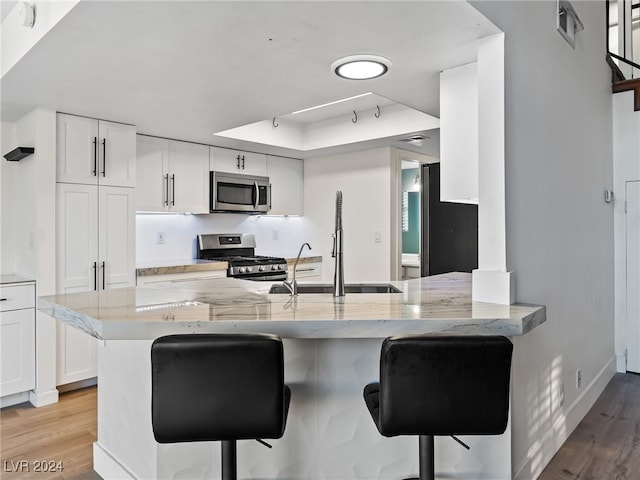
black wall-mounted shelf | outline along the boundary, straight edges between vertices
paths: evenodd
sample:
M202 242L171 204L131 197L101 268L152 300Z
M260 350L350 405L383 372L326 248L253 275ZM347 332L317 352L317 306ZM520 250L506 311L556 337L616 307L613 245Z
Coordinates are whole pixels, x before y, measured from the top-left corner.
M19 161L29 155L33 154L36 150L32 147L18 147L3 156L8 161Z

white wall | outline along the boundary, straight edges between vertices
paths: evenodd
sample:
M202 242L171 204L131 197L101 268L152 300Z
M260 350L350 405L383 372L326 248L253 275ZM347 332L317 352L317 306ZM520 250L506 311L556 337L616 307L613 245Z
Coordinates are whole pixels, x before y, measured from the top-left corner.
M2 158L2 272L23 274L36 280L37 295L50 295L55 293L56 252L55 236L56 117L54 111L36 108L21 118L13 125L3 125L2 133L14 134L13 144L5 151L4 140L2 148L3 154L16 146L35 147L35 153L9 166ZM36 327L36 388L30 395L31 403L39 406L57 401L57 392L55 388L56 342L56 322L51 318L38 312Z
M15 205L14 190L15 192L15 179L16 171L19 166L16 162L8 162L3 157L0 161L0 253L0 273L13 273L15 269L14 239ZM0 144L0 154L3 155L17 147L16 128L14 123L1 123Z
M343 193L344 266L345 282L375 281L387 281L392 278L391 256L398 253L392 249L391 220L391 204L398 204L399 199L393 202L392 197L392 153L390 148L381 148L366 151L309 159L305 160L305 216L309 222L309 236L314 252L323 252L323 281L333 281L334 263L331 257L332 241L331 235L335 227L335 205L336 191L340 189ZM375 242L375 232L380 232L380 243Z
M243 214L179 215L159 214L137 214L136 219L136 261L138 265L161 260L179 260L195 258L197 254L196 245L196 235L203 233L253 233L256 237L256 254L291 257L296 256L302 243L309 242L314 246L308 234L310 221L303 217L285 217L251 216ZM159 230L165 232L165 244L156 244L156 234ZM320 254L315 250L310 252L305 249L304 256Z
M615 252L615 313L616 323L615 350L618 361L618 371L626 371L625 351L628 347L629 326L626 319L626 262L625 247L626 233L625 224L626 220L625 209L625 181L640 180L640 112L633 111L634 95L632 91L617 93L613 96L614 178L613 188L614 194Z
M535 478L586 412L614 372L613 315L613 208L603 201L603 189L612 185L611 74L605 62L605 7L599 2L571 1L585 27L576 37L576 49L571 48L555 29L556 2L493 2L479 1L472 4L505 32L506 216L507 268L517 276L516 301L547 305L547 322L526 336L515 339L512 412L513 436L512 468L518 478ZM576 369L582 371L582 388L576 389ZM565 391L562 405L560 392Z

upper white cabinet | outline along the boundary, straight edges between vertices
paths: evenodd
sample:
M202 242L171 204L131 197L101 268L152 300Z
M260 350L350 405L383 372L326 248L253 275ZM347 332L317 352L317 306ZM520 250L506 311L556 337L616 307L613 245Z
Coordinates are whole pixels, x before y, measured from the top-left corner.
M210 170L232 173L238 173L257 176L267 176L267 162L266 155L262 154L234 150L217 147L211 147L210 162Z
M271 215L304 215L304 161L297 159L273 156L267 156L267 172L271 185L271 208L268 213Z
M57 114L57 182L131 187L135 186L135 166L136 151L135 134L136 130L134 126L65 114Z
M137 139L136 211L209 213L209 146L148 136L138 134Z

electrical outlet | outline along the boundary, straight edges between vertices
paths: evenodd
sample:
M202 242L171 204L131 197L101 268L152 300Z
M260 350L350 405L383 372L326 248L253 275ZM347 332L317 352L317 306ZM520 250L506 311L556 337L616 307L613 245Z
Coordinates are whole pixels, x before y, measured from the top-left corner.
M164 244L165 242L165 232L163 231L156 231L156 243L159 244Z
M580 389L582 384L582 380L581 371L582 370L578 369L576 371L576 389Z
M561 383L557 386L557 397L556 395L557 408L563 407L564 403L564 385L565 384Z
M381 231L375 231L374 234L374 242L377 243L381 243L381 239L382 235Z

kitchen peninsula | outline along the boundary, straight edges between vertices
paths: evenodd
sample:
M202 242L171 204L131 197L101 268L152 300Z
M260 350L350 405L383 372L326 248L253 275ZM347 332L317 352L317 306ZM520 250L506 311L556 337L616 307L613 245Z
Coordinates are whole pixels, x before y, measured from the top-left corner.
M393 334L424 333L525 335L546 320L545 307L526 305L498 305L471 301L471 275L455 273L391 283L402 293L380 294L361 293L335 299L331 294L302 294L297 297L268 293L272 283L245 281L225 278L44 297L40 298L40 310L103 341L99 349L98 439L94 446L94 469L104 478L209 478L219 474L219 443L157 445L152 436L150 406L150 345L154 338L171 333L247 332L274 333L285 339L285 378L292 391L291 409L284 437L275 442L272 451L253 441L238 442L239 477L291 479L393 479L417 472L417 440L409 437L384 438L377 432L362 400L363 385L378 378L378 361L381 339ZM492 437L464 437L473 449L467 452L445 437L436 440L436 465L444 472L454 473L462 478L511 479L511 427L503 435Z

